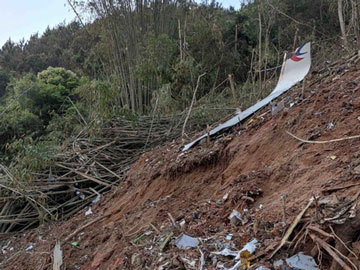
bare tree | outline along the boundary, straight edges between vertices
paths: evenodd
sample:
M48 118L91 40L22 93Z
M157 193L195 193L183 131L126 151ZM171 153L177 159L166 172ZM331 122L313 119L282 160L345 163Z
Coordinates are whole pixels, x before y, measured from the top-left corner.
M346 32L345 24L343 14L343 0L338 0L338 14L339 20L341 31L342 37L344 44L345 49L349 49L347 37Z
M358 7L358 1L356 0L351 0L352 10L352 24L354 28L354 33L356 40L357 50L360 50L360 39L359 28L359 24Z

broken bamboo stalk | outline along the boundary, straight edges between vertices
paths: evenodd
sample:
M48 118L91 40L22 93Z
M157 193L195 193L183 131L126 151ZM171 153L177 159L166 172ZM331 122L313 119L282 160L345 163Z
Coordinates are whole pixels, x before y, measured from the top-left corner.
M333 251L329 244L315 235L311 233L309 234L313 241L315 242L320 246L327 251L330 256L345 270L353 270Z
M196 99L196 94L199 87L201 77L202 77L207 74L206 73L202 73L204 74L199 75L197 81L197 82L193 95L191 103L186 117L183 125L182 132L182 138L184 137L186 125L190 116L191 112L192 109Z
M346 137L335 139L323 141L315 141L302 139L296 136L288 131L286 131L287 134L300 141L304 143L321 144L329 143L338 142L342 141L347 140L357 139L360 138L360 135L358 135Z
M233 99L233 101L235 108L239 108L240 110L240 106L237 99L235 86L234 83L232 76L232 74L229 74L228 77L232 93Z
M314 200L311 198L308 203L305 207L298 215L293 222L285 234L281 241L279 245L274 251L271 255L270 258L272 258L283 246L287 241L295 228L300 221L303 216L307 210L312 204Z

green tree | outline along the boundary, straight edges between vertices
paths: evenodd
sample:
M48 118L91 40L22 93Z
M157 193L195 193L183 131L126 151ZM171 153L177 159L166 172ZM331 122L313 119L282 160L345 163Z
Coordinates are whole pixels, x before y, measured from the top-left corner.
M5 94L6 90L6 88L10 80L10 78L9 74L2 69L0 67L0 97L1 97ZM1 104L1 100L0 102Z

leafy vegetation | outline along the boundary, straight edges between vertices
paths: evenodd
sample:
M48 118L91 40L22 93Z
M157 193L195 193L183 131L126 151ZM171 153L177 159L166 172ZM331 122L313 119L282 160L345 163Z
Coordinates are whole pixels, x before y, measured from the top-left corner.
M298 32L297 44L312 40L314 44L317 65L335 57L329 53L335 48L348 52L357 48L356 40L358 20L352 6L348 5L341 12L344 16L344 25L347 36L345 46L341 38L337 2L332 0L311 1L307 0L298 1L284 0L244 1L241 8L237 11L230 7L226 9L216 2L198 4L188 1L143 2L127 0L117 1L89 0L85 1L69 1L71 7L81 15L90 15L94 20L86 25L76 22L47 29L43 35L34 34L28 41L15 42L8 40L0 50L0 160L10 165L34 170L42 168L51 162L51 158L63 143L85 129L87 133L95 135L111 119L121 116L133 119L140 115L170 116L185 111L190 104L198 77L205 72L196 95L197 105L193 113L197 115L210 114L216 121L235 109L228 81L228 75L232 74L237 86L238 102L244 107L265 94L277 77L277 70L260 71L269 67L277 66L281 63L284 50L292 51L294 38Z

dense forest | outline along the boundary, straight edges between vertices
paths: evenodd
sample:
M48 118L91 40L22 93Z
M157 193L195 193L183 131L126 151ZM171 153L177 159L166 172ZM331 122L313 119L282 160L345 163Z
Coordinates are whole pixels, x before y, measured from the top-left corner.
M178 1L168 0L132 1L89 0L85 1L67 1L78 17L74 22L49 28L41 35L36 34L26 41L15 42L9 39L0 49L0 161L22 173L40 169L60 150L62 145L85 129L93 136L114 118L125 117L135 121L140 116L168 117L186 111L192 102L195 88L195 107L201 123L203 115L211 116L210 124L239 107L243 108L268 93L280 70L271 68L280 66L285 51L291 52L298 45L308 41L313 41L315 65L321 66L339 57L339 51L349 54L359 49L359 36L358 1L310 0L281 0L243 1L240 9L224 8L216 1L200 3L184 0ZM235 85L235 91L231 91L229 77ZM91 17L90 21L84 21L82 17ZM209 109L220 109L210 114Z

